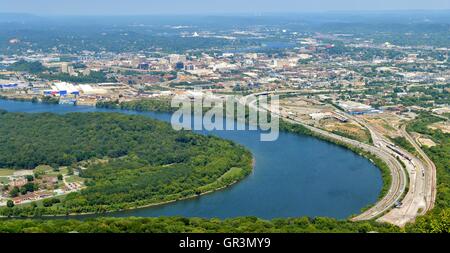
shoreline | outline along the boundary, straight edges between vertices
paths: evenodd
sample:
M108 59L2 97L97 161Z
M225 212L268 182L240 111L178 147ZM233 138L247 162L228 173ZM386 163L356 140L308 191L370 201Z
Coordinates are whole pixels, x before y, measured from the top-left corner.
M94 212L79 213L61 214L52 215L30 216L0 216L0 219L7 218L12 218L10 219L18 218L22 219L31 218L50 218L55 217L59 218L68 217L75 217L80 216L80 218L83 216L95 215L106 214L117 212L122 212L135 210L164 205L176 202L181 201L192 199L213 193L219 191L226 189L244 180L248 176L246 176L241 179L233 181L227 185L211 190L198 194L196 194L177 199L154 203L143 205L144 206L132 207L118 210L108 211L100 213ZM252 158L252 173L254 169L255 160L256 159Z
M385 179L384 174L387 172L382 169L380 165L373 161L371 155L377 158L379 157L371 153L369 154L363 154L367 152L355 146L340 142L312 131L302 125L297 123L293 123L283 120L286 123L295 126L299 126L310 132L300 132L290 131L286 129L280 130L282 131L296 135L303 135L308 136L339 146L356 154L366 159L373 164L380 171L382 179L382 189L378 197L376 202L367 206L362 208L359 213L360 214L374 206L382 199L385 197L390 187L390 179L388 185ZM210 190L200 194L196 194L177 199L154 203L146 205L111 211L108 211L100 213L96 212L78 213L55 215L47 215L23 217L17 216L0 216L0 218L36 218L43 217L47 218L56 217L70 217L94 215L104 214L118 212L123 212L151 207L160 206L180 201L191 199L226 189L244 180L249 175L247 175L240 179L235 181L225 186L216 189ZM31 99L29 100L10 98L5 98L4 96L0 96L0 100L9 100L23 102L31 102ZM256 162L252 154L252 168L251 173L254 170ZM90 105L84 104L77 104L76 106L87 106L96 108L95 104ZM352 214L343 220L350 220L354 216L359 214ZM387 189L385 193L385 188ZM383 164L385 164L382 160Z

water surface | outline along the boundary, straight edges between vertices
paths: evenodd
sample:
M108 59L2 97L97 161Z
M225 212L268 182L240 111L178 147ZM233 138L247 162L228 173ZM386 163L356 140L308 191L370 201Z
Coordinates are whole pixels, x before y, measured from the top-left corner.
M229 218L239 216L255 216L267 219L279 217L320 216L327 216L341 219L360 212L360 209L376 202L382 187L382 180L380 171L369 161L344 148L315 138L287 133L280 133L279 139L274 142L259 142L260 132L256 131L237 131L228 131L200 132L204 134L211 134L240 143L251 151L255 159L255 165L253 173L243 180L230 188L189 200L185 200L159 206L112 213L104 215L121 217L130 216L184 216ZM113 110L82 106L35 104L27 102L0 100L0 108L12 112L27 112L31 113L48 112L57 113L80 112L105 112L118 111L123 113L138 114L164 121L169 121L171 115L167 113L139 112Z

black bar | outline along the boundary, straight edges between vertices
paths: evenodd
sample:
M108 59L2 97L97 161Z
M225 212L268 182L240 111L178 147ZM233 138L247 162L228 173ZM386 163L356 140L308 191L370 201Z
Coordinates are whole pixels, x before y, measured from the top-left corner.
M33 249L45 245L44 248L50 250L54 249L59 251L67 249L83 252L88 248L92 250L102 250L111 249L115 251L130 252L152 252L156 249L164 249L160 252L234 252L238 251L243 252L255 251L260 252L278 251L282 249L298 249L291 252L321 252L325 250L332 252L365 252L377 250L381 252L404 252L408 248L416 250L425 249L429 252L430 248L438 243L446 243L449 235L413 234L0 234L0 241L2 248L11 246L17 250L18 246L22 251L28 248Z

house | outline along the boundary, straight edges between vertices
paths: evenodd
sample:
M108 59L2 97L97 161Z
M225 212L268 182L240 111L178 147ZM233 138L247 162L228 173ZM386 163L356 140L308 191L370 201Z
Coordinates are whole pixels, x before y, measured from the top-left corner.
M12 199L14 203L14 204L18 204L22 203L26 201L30 201L37 200L38 198L37 194L33 192L31 192L24 195L19 196Z

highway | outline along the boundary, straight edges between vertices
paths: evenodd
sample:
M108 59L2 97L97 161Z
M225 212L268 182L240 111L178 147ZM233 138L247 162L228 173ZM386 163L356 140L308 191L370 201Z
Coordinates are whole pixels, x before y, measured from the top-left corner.
M406 130L404 124L400 129L402 136L406 138L413 146L422 157L424 161L412 154L401 148L396 146L381 134L376 131L373 127L361 118L349 116L353 119L368 129L371 133L374 145L382 148L388 152L393 156L401 160L405 165L409 180L409 188L400 205L390 211L377 220L381 222L387 222L402 227L408 223L413 222L418 215L422 215L433 208L436 194L436 178L435 165L420 148Z
M425 195L425 199L427 203L427 211L433 209L436 198L436 167L433 162L420 147L417 143L410 135L406 130L406 126L404 124L401 128L402 132L405 137L413 146L418 152L426 164L425 176L426 182L425 189L426 193Z
M391 223L401 227L405 225L406 223L414 221L417 216L426 210L424 196L423 188L425 184L423 175L424 168L423 164L418 158L399 147L396 146L381 134L376 131L372 126L362 119L360 118L348 115L349 117L368 129L370 131L374 145L384 150L404 163L409 180L408 191L402 200L395 203L397 206L378 219L378 221Z
M409 141L419 154L422 158L422 160L416 159L420 161L423 167L423 175L424 183L423 187L424 197L426 204L426 208L422 211L423 214L432 209L433 209L436 198L436 167L432 160L431 160L412 137L406 130L406 126L404 124L401 129L403 136Z

